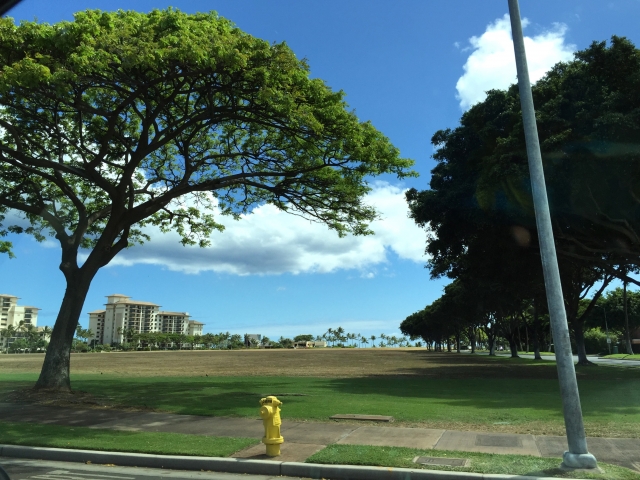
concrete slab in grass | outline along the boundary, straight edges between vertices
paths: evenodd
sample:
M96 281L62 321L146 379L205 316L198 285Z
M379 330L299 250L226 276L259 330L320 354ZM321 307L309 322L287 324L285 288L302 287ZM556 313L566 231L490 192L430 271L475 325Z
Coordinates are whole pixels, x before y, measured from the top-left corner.
M329 417L330 419L337 420L353 420L366 421L389 422L393 422L395 418L391 416L375 415L349 414L337 414Z
M282 428L282 434L286 442L314 444L325 445L337 442L344 437L358 428L358 425L349 425L334 423L326 423L304 422L291 423L285 422Z
M449 466L454 467L465 467L469 465L469 459L460 458L438 457L434 457L418 456L413 459L413 462L425 465Z
M242 450L231 455L232 458L238 458L256 460L264 460L276 462L303 462L312 455L325 448L325 445L289 443L288 444L285 439L285 443L281 444L281 455L276 457L270 457L266 455L266 446L262 443Z
M439 440L434 448L438 450L454 450L485 453L515 454L524 455L541 456L540 452L532 435L495 434L491 434L479 432L468 432L446 431Z
M363 445L382 446L392 446L425 449L433 449L445 431L437 429L407 428L393 427L360 427L337 442L339 444Z

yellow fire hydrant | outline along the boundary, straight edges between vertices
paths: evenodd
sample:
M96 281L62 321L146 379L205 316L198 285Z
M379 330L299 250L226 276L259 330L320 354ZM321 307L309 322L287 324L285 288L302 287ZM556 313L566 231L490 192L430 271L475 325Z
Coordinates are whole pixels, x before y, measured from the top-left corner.
M283 404L274 396L268 396L260 400L261 407L260 410L260 415L263 420L265 434L261 441L266 445L266 455L274 457L280 455L280 445L285 441L280 433L281 419L279 406Z

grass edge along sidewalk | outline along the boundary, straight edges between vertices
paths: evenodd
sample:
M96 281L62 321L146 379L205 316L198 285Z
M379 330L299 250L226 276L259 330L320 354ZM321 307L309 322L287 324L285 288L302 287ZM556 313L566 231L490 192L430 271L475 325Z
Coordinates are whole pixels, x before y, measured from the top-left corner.
M438 450L424 450L401 447L387 447L360 445L347 445L336 444L328 446L307 459L310 463L356 465L371 465L398 468L421 468L412 460L419 456L469 459L469 467L452 467L431 465L422 467L431 470L435 470L478 473L485 474L504 474L528 476L612 480L640 480L640 474L626 468L615 465L599 462L602 473L590 473L583 471L575 472L562 470L558 468L562 460L558 458L507 454L491 454L471 452Z
M103 451L128 452L151 454L225 457L245 448L259 443L259 439L251 438L199 436L175 433L157 432L135 432L116 430L28 423L13 423L0 421L0 443L27 446L94 450Z
M622 467L601 463L603 474L592 474L581 472L565 472L558 469L561 459L529 456L489 454L467 452L413 449L398 447L383 447L333 444L308 458L306 462L335 465L374 466L496 474L530 475L565 478L585 478L601 480L640 480L640 474ZM82 427L0 422L0 429L3 433L0 443L11 445L135 453L216 457L226 457L237 451L259 443L258 439L248 438L195 436L174 433L138 432L119 431ZM446 467L424 466L413 463L415 456L468 458L470 463L469 467Z

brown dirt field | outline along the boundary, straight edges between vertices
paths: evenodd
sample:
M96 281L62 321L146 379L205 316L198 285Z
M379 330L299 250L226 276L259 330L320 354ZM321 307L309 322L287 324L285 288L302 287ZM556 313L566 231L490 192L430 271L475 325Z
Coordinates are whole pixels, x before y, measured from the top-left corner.
M412 375L445 378L523 378L556 378L556 368L546 362L539 364L523 361L511 362L507 359L496 359L485 356L460 355L430 352L414 348L370 349L250 350L220 351L210 350L194 351L122 352L71 354L71 374L98 374L148 377L159 376L301 376L324 377L356 377L382 375ZM39 373L44 358L44 354L0 355L0 373Z

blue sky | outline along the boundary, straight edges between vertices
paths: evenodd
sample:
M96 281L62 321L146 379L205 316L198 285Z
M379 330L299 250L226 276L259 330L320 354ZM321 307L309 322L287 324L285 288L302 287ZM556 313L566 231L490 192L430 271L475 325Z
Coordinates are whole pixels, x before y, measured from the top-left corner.
M16 19L53 23L71 19L74 12L86 9L148 11L172 6L188 13L214 10L254 36L277 42L285 41L298 56L309 60L312 76L324 79L331 88L345 90L348 103L362 120L369 120L401 150L402 156L414 159L421 177L400 182L392 177L372 179L373 190L368 200L384 217L373 225L376 237L340 239L326 228L263 207L238 222L222 218L226 231L213 234L211 249L183 248L172 235L154 235L151 243L128 250L97 275L88 296L80 323L88 326L88 312L103 307L106 295L117 293L160 304L164 310L186 311L205 324L205 332L259 333L274 338L305 333L322 334L331 326L366 335L397 334L402 319L439 297L446 280L430 280L423 255L425 234L408 220L402 192L408 187L427 188L433 162L430 138L439 129L456 126L462 111L481 99L485 90L505 87L516 81L507 15L507 0L459 0L455 2L416 0L325 0L319 1L205 0L67 0L60 2L25 0L8 14ZM557 61L570 59L573 51L586 48L592 41L608 40L612 35L625 36L639 46L640 1L520 0L530 70L534 81ZM12 237L17 259L0 256L0 291L21 297L20 303L41 307L38 325L53 325L65 289L64 278L58 269L59 250L52 240L40 245L28 237Z

